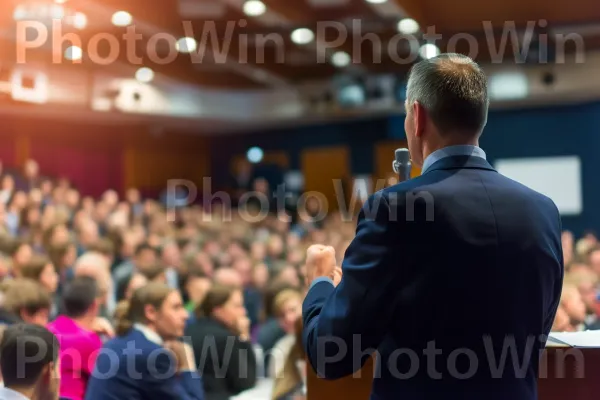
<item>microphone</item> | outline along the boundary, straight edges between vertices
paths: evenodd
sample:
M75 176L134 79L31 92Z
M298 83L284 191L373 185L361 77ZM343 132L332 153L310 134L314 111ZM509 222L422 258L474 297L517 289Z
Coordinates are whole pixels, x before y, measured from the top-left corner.
M395 150L395 159L393 163L393 169L396 174L398 174L399 182L402 182L411 179L411 175L412 163L411 163L409 150L406 148L400 148Z

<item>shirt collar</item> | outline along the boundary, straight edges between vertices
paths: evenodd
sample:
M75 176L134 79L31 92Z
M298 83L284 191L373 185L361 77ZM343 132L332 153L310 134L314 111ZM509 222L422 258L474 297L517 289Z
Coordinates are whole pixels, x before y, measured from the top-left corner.
M18 392L13 390L6 387L0 387L0 398L3 400L29 400L29 398Z
M144 335L147 340L156 344L162 346L164 342L160 335L146 326L142 324L138 323L135 323L133 328L139 331Z
M478 157L486 159L486 154L480 147L472 145L453 145L455 146L450 146L439 149L429 155L424 161L422 169L422 174L426 172L434 163L444 158L454 156L467 156Z

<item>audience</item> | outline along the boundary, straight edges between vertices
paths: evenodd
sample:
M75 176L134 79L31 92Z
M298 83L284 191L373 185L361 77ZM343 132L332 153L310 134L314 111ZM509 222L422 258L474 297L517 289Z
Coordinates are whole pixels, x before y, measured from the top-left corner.
M55 180L41 177L38 163L28 159L22 171L12 171L0 163L0 329L24 323L51 329L61 344L60 367L63 378L59 394L72 400L139 397L151 399L226 399L257 387L263 376L275 382L271 399L288 400L303 395L304 375L301 348L297 341L304 285L304 257L309 244L328 243L341 258L355 233L355 222L334 211L318 220L319 204L311 198L305 210L297 210L290 224L271 212L259 221L242 217L258 215L257 201L246 208L233 208L219 196L220 203L184 206L169 211L160 201L143 198L138 189L128 188L123 199L111 188L97 199L82 194L65 178ZM595 234L587 231L580 239L567 230L561 235L566 269L563 294L552 331L576 331L600 328L600 246ZM147 365L147 361L155 361L157 371L176 371L175 376L157 378L145 367L135 377L127 372L128 343L135 344L130 354L136 366ZM253 176L246 186L270 194L268 181ZM103 379L111 366L118 372L114 378ZM191 345L184 345L179 340L184 334ZM119 354L118 363L110 357L110 351Z

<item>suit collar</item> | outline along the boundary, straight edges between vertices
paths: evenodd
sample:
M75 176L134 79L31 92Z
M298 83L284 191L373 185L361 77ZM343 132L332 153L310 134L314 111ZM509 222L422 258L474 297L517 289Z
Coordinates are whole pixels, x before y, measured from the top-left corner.
M147 340L160 346L164 345L163 344L163 339L153 330L142 324L138 323L134 324L134 329L135 329L141 333Z
M495 170L487 160L483 158L474 156L468 156L463 155L459 156L455 156L445 157L437 161L427 169L426 174L432 171L439 170L466 169L481 169L495 171Z

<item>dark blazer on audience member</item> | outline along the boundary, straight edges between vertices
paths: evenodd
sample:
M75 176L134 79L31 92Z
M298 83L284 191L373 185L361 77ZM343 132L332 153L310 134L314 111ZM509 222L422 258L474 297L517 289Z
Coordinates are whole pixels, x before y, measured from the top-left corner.
M317 280L309 290L303 306L305 349L311 364L327 379L343 378L359 368L377 348L380 367L372 388L372 399L528 400L537 399L538 357L546 342L539 337L549 333L559 302L564 270L561 243L561 223L557 207L549 198L501 175L483 157L465 156L448 156L437 161L419 177L382 190L372 195L359 214L355 238L347 250L342 264L343 279L336 289L327 279ZM516 374L509 346L515 346L521 356L514 363L525 367Z
M251 342L243 342L223 324L212 318L200 318L186 328L186 336L191 338L193 349L199 372L202 376L207 400L225 400L255 386L257 375L256 358Z
M104 346L97 358L95 369L89 381L86 393L85 400L204 400L204 396L201 379L197 373L189 371L175 374L177 362L172 354L159 344L149 340L142 332L134 328L127 335L110 340Z

